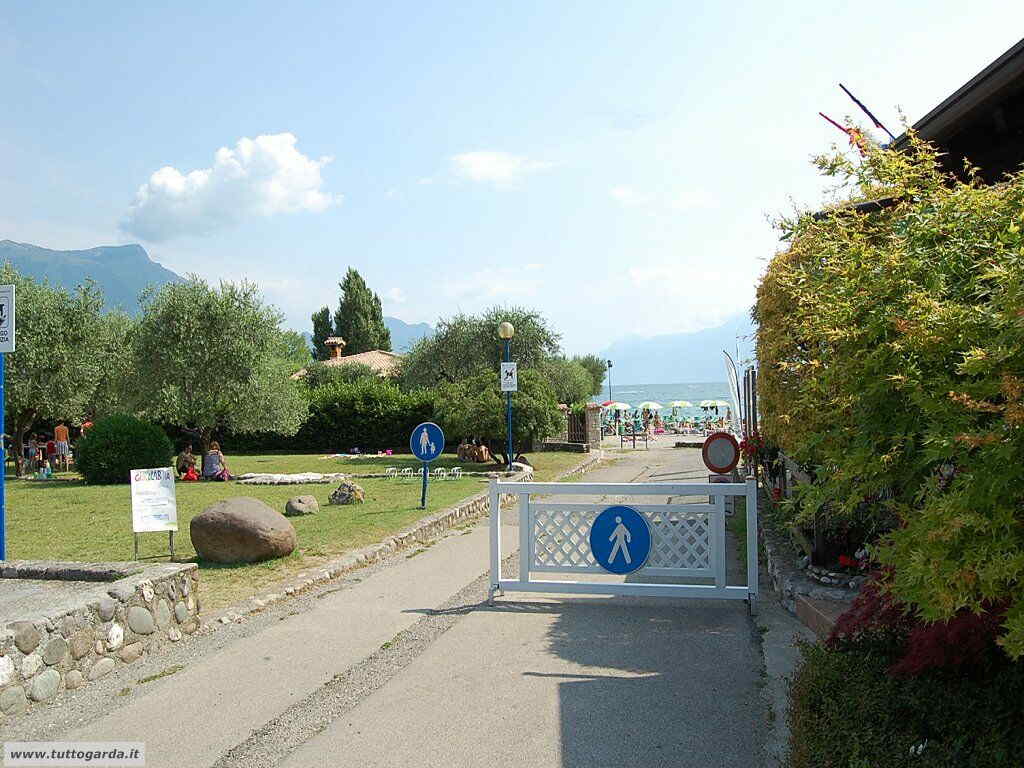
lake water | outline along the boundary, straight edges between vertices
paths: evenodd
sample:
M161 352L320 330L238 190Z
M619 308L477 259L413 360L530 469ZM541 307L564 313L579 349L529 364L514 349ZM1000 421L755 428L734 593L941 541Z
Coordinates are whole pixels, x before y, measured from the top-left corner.
M601 394L592 398L592 401L600 403L610 399L635 406L644 401L654 401L666 406L673 400L686 400L697 406L701 400L717 399L732 403L732 398L729 392L729 386L726 382L700 383L676 383L641 385L618 384L613 380L609 399L607 379ZM684 415L697 416L703 413L699 407L685 409Z

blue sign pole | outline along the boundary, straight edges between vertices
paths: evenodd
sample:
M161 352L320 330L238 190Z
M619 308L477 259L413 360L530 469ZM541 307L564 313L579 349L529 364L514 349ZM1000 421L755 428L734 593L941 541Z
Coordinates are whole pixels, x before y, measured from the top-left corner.
M429 474L429 463L440 457L445 447L445 438L442 430L437 424L430 422L424 422L415 427L410 437L410 449L412 454L422 462L422 481L421 508L426 509L427 490Z
M427 490L429 473L428 465L425 461L422 465L422 485L421 502L420 509L426 509Z
M6 519L5 488L6 444L4 440L5 426L4 418L5 404L4 380L5 376L5 355L0 352L0 561L6 561Z
M513 436L512 391L506 392L507 408L507 448L508 464L507 471L512 472L513 454ZM504 362L511 362L511 339L504 339Z

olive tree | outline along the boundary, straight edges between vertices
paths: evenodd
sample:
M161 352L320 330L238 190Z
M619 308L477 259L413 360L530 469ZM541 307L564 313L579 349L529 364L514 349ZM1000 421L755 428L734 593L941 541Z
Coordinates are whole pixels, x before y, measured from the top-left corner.
M282 356L280 313L264 303L254 284L223 282L215 289L193 274L185 283L168 285L144 295L138 330L133 336L132 350L141 410L152 419L176 424L196 433L205 454L215 429L229 429L235 432L271 431L289 435L297 432L306 407L298 383L289 379L292 363Z
M100 314L103 302L100 293L92 283L79 286L73 293L21 275L8 263L0 271L0 283L16 285L16 351L5 355L5 411L6 427L13 440L17 472L23 472L22 444L25 436L38 419L73 420L83 417L98 382L105 373Z
M500 391L499 376L494 372L487 372L449 384L439 389L435 404L435 416L448 436L464 438L479 438L489 443L492 454L503 456L506 465L510 458L507 454L507 428L504 396ZM547 437L557 432L562 417L553 388L540 372L533 370L520 371L518 381L519 391L512 395L514 413L513 424L513 443L520 446L530 441Z
M556 357L542 363L541 370L551 384L555 394L557 402L570 405L587 401L591 395L594 387L594 380L589 370L576 360L569 360L563 357Z
M518 362L520 370L533 368L558 354L560 337L539 312L519 307L494 307L479 315L460 314L440 321L435 333L417 342L403 359L400 383L406 389L431 388L441 384L450 383L488 371L494 372L495 382L502 354L502 345L497 336L498 325L504 321L511 322L516 330L512 343L512 359Z

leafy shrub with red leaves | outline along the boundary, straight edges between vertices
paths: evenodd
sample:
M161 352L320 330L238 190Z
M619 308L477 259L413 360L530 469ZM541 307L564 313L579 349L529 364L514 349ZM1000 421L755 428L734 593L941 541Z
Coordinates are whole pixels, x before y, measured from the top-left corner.
M1005 606L989 605L980 615L963 609L948 620L925 623L885 591L879 580L875 578L866 584L849 610L839 618L828 640L829 646L837 650L872 649L890 659L889 673L896 677L915 677L932 670L971 671L990 671L995 666L1004 666L1008 660L999 650L997 640L1004 632Z

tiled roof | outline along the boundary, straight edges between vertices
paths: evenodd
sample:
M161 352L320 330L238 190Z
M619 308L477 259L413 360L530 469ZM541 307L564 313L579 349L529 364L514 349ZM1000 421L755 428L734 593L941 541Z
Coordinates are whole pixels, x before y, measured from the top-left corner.
M391 352L380 350L372 350L366 352L327 359L322 362L326 366L338 366L352 364L362 364L368 366L380 376L385 377L397 374L401 357ZM290 378L295 379L302 378L306 373L306 369L302 369Z

